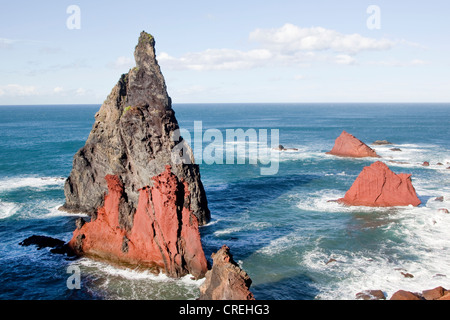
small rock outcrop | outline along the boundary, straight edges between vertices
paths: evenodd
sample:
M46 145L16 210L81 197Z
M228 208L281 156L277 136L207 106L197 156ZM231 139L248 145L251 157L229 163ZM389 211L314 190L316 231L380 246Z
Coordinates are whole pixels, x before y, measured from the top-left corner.
M40 250L44 248L51 248L49 252L59 254L64 254L68 256L75 256L75 254L71 248L62 240L46 236L38 235L32 235L19 243L19 245L24 246L28 246L32 245L36 246L37 250Z
M207 263L202 247L198 228L210 220L205 191L200 178L199 166L195 164L191 149L179 136L179 127L166 88L166 84L155 56L155 40L151 35L143 31L140 35L134 54L137 66L121 77L95 116L95 122L85 145L74 156L73 167L64 187L66 201L62 209L71 212L84 212L91 216L91 222L77 220L76 228L68 245L79 255L85 255L105 260L160 269L170 276L175 277L191 274L196 278L202 278L207 270Z
M371 144L374 145L390 145L393 144L389 141L385 140L376 140L376 141Z
M366 290L356 294L356 299L365 300L385 300L386 298L385 294L380 290Z
M200 286L200 295L199 300L254 300L254 296L249 290L252 281L246 272L239 267L232 257L229 247L228 248L225 244L220 250L212 254L213 262L213 266L206 274L204 283Z
M408 291L402 290L398 290L400 291L395 292L390 299L391 300L424 300L419 294Z
M276 148L274 148L275 150L280 151L298 151L298 149L296 148L286 148L282 145L280 145Z
M377 161L371 165L364 168L352 185L343 198L337 200L344 205L357 206L388 207L395 206L406 206L410 205L417 206L421 203L412 184L411 178L411 174L403 174L405 173L396 174L390 170L388 166L381 161Z
M335 143L331 151L327 152L327 154L343 157L363 158L364 157L379 157L375 151L360 140L345 131L343 131L339 137L335 141Z

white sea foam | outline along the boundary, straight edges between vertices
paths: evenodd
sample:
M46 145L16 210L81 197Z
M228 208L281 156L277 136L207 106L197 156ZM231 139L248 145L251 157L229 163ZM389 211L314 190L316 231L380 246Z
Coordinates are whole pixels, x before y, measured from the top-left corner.
M271 240L269 244L257 250L256 253L262 254L266 255L271 256L287 251L299 243L304 241L305 237L301 235L300 231L295 231L281 237Z
M439 286L450 287L450 275L448 268L450 261L450 215L438 210L442 208L450 208L450 187L429 190L430 185L419 179L416 189L419 195L427 195L422 205L418 207L411 206L390 208L354 207L343 206L334 202L326 202L330 199L335 199L344 195L337 190L325 190L307 195L291 195L299 198L297 206L301 210L335 213L368 212L367 214L391 213L396 218L381 226L402 241L398 248L398 253L391 254L386 248L389 244L392 248L392 240L386 239L379 239L380 249L359 251L341 250L333 252L319 246L305 253L299 263L310 272L320 274L317 288L320 292L316 298L323 299L355 299L355 294L364 290L375 289L380 289L389 297L396 291L401 289L417 292ZM414 278L406 278L401 272L413 274ZM436 201L434 197L443 195L444 201ZM325 264L331 258L337 261ZM448 186L449 184L441 180L441 184ZM278 244L273 243L275 250Z
M212 185L205 185L205 190L208 191L221 191L226 190L229 186L229 184L225 183L224 184Z
M377 146L374 148L378 154L383 158L379 159L389 165L393 165L408 168L416 168L420 167L426 169L441 170L445 172L450 155L450 151L436 145L402 144L397 145ZM424 168L422 165L425 161L430 163L430 166ZM402 151L393 151L392 148L398 148ZM438 163L442 163L442 165L438 165Z
M226 229L218 230L214 232L214 236L218 237L234 233L248 231L262 230L272 226L272 224L268 222L249 222L251 223L240 224L239 226L227 228Z
M325 158L326 154L316 149L312 149L306 146L292 145L286 146L287 150L279 150L270 146L262 143L251 141L232 141L230 142L225 142L225 148L218 147L217 150L222 152L226 155L227 150L230 145L236 146L236 149L230 149L233 153L235 162L241 161L247 163L256 163L259 161L263 163L268 163L271 161L281 162L288 161ZM243 158L239 150L245 150L245 154Z
M298 202L296 206L302 210L316 212L325 212L336 213L343 212L341 213L350 212L364 212L383 211L387 209L385 208L368 207L360 206L354 207L350 206L346 206L338 203L335 200L342 198L346 193L340 190L329 189L325 189L308 194L295 194L288 196L291 198L299 198Z
M163 273L155 274L148 270L144 270L118 267L86 258L82 258L73 263L80 267L82 277L95 280L90 282L88 290L95 292L100 290L106 299L137 299L141 300L146 299L195 299L199 293L198 288L206 279L194 280L192 275L187 275L178 279L171 278Z
M83 258L76 262L82 267L89 269L95 269L101 272L106 275L123 278L131 280L148 280L160 282L179 282L190 285L200 286L204 282L204 278L197 280L193 279L193 276L189 274L177 279L172 278L161 272L157 274L150 271L146 269L142 269L134 268L136 269L116 267L103 262L97 261L87 258Z
M19 204L7 202L0 201L0 219L4 219L9 217L13 215L19 210L21 206Z
M399 246L400 253L388 255L382 243L380 250L354 252L350 251L328 252L322 248L317 248L305 253L299 264L307 268L309 272L322 274L325 278L318 281L317 288L321 292L316 298L323 299L355 299L356 293L371 289L380 289L389 297L399 289L418 292L439 286L450 287L450 274L447 269L450 264L450 236L448 232L450 225L450 216L425 207L406 209L398 213L399 222L394 222L391 228L403 242ZM412 274L413 278L404 277L407 273ZM337 261L326 264L331 258Z
M52 186L63 186L65 181L64 182L64 178L56 177L16 177L14 178L0 179L0 192L23 188L42 188Z

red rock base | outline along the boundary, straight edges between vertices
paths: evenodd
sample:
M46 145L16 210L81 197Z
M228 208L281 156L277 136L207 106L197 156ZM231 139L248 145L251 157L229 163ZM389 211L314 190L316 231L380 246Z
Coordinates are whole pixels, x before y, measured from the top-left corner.
M207 270L207 263L201 243L197 218L192 213L189 207L189 193L187 184L179 181L175 175L171 173L171 167L167 166L163 173L153 178L154 184L151 188L147 187L140 189L138 206L134 215L132 228L129 232L119 224L119 207L125 200L123 196L124 188L119 178L114 175L107 175L105 178L108 184L108 193L104 199L104 206L98 209L97 218L90 222L84 224L75 230L69 244L74 251L81 255L86 255L117 262L148 267L154 267L164 270L169 276L178 277L191 274L196 278L202 278Z

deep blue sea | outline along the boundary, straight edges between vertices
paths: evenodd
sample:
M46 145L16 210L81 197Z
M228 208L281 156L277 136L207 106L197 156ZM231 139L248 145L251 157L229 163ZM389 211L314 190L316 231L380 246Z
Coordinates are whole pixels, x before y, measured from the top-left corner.
M225 138L227 129L241 129L247 132L279 132L279 144L296 150L278 152L258 141L222 141L223 151L231 144L248 148L243 156L236 153L233 163L200 163L202 180L206 190L212 220L200 229L204 250L208 258L225 243L230 247L234 258L253 280L251 290L257 299L307 300L316 299L355 299L356 293L369 289L381 289L388 297L398 290L420 291L440 286L450 289L450 215L438 210L450 207L450 128L450 104L177 104L173 105L179 125L193 133L194 121L202 121L202 132L221 132ZM143 271L119 268L84 258L73 260L61 255L51 254L47 248L37 250L35 246L21 247L18 242L34 234L70 240L78 216L57 210L64 202L63 181L70 173L73 155L85 144L100 105L55 105L51 106L0 106L0 299L196 299L202 280L194 281L188 276L181 279L173 279ZM369 145L376 140L390 140L394 145L373 147L394 172L411 173L413 184L422 203L419 207L371 208L365 207L347 207L328 201L343 197L363 168L377 160L372 158L358 159L339 158L326 154L344 129ZM278 169L274 175L261 175L261 168L269 166L254 161L264 148L270 152L268 160ZM81 269L81 289L67 288L68 267L74 265ZM197 140L204 149L212 142L193 135L191 145ZM434 201L438 196L444 196L444 202ZM430 167L421 166L424 161L430 162Z

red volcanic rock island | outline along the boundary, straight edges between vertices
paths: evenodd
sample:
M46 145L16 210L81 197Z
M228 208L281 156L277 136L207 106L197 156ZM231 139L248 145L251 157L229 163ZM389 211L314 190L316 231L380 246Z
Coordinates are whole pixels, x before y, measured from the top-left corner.
M136 66L121 77L95 116L95 122L85 145L74 156L73 167L64 187L66 201L61 209L71 212L84 212L90 215L92 221L77 220L77 227L68 245L77 254L123 264L153 268L173 277L180 277L191 273L196 278L202 278L207 270L207 263L200 239L199 226L208 222L210 218L205 192L200 177L199 166L193 162L192 151L182 139L173 140L179 128L166 88L165 81L156 59L154 38L146 32L141 32L135 51ZM181 142L189 161L180 159L180 152L177 148Z
M344 131L343 131L339 137L335 141L335 143L331 151L327 152L327 154L344 157L353 157L357 158L368 157L379 157L375 151L364 143L352 135Z
M337 201L346 205L355 206L389 207L394 206L406 206L410 205L417 206L421 203L411 182L411 174L403 174L405 173L396 174L390 170L388 166L381 161L377 161L371 165L364 168L344 197Z

